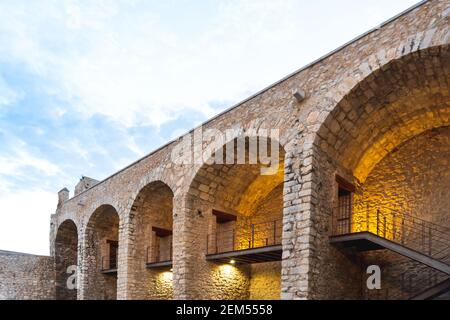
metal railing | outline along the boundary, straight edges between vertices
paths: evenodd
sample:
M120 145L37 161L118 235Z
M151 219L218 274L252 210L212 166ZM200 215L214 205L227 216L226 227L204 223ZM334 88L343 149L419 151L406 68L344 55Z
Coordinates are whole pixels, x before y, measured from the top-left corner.
M450 278L447 274L434 269L415 261L409 261L398 265L407 270L396 277L395 281L387 281L392 283L396 283L398 289L387 295L388 299L397 300L409 299L413 297L427 289L432 287ZM448 247L443 250L433 255L433 258L450 265L450 247Z
M171 235L167 245L165 246L160 243L160 244L147 247L146 252L146 263L149 264L155 263L172 261L173 246L172 242L172 238Z
M275 220L254 224L250 224L242 227L234 226L228 230L220 230L207 235L207 254L214 254L258 248L280 245L282 237L282 219Z
M112 260L110 256L102 256L101 259L101 266L100 271L105 271L116 270L118 266L118 258L117 256L114 258Z
M397 243L450 265L450 229L404 212L400 212L381 205L374 206L369 203L358 202L351 204L350 212L347 204L343 207L334 208L332 220L332 235L335 236L363 232L368 232ZM404 271L384 278L385 287L381 290L366 291L366 299L390 299L395 300L408 299L437 284L449 278L448 275L415 261L409 261L395 264L396 268Z
M381 290L366 290L365 294L365 298L369 300L407 300L432 287L450 278L449 276L432 268L421 265L418 269L414 270L414 269L409 270L399 275L395 276L392 275L388 277L384 276Z
M352 215L343 217L338 213L342 211L339 207L334 211L332 221L332 235L335 236L363 232L369 232L407 247L432 257L448 247L450 242L450 229L433 223L420 218L403 213L381 206L374 207L369 205L361 206L354 206Z

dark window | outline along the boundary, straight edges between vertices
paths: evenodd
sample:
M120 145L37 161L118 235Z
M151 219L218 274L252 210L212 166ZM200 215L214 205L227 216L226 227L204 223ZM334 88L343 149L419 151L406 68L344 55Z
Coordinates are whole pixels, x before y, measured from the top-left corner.
M237 220L237 216L232 214L227 213L217 210L213 209L212 213L216 218L216 233L211 237L216 241L212 244L215 249L215 253L234 251L236 248L235 244L236 239L236 235L235 224Z
M117 267L118 248L118 241L116 241L108 240L109 248L109 269L116 269Z
M352 209L351 196L351 192L345 189L339 188L338 201L338 215L337 219L338 225L337 223L338 230L337 230L339 234L343 234L350 233L351 229L351 217Z
M147 252L147 263L167 262L172 260L172 246L173 234L172 230L155 227L152 227L152 232L153 230L155 236L154 239L154 245L150 248L153 252Z
M351 233L352 211L352 194L355 190L354 186L341 177L336 175L336 180L339 186L338 191L338 202L336 212L336 219L335 217L336 227L334 232L338 234L346 234Z

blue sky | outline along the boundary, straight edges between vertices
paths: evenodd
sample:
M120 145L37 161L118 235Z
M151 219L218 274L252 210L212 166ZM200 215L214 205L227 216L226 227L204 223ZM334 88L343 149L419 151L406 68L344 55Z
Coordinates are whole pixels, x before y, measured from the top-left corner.
M58 190L66 186L72 191L81 176L86 175L100 180L239 101L415 4L417 0L240 0L170 0L82 1L70 0L40 1L0 0L0 249L42 254L49 253L49 217L55 210Z

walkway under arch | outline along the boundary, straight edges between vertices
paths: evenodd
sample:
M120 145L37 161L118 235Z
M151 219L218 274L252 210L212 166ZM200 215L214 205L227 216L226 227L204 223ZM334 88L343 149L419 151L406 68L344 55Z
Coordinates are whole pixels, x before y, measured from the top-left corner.
M87 224L85 232L83 262L82 266L84 291L83 293L84 299L107 300L115 300L117 297L117 279L119 244L119 227L120 219L117 211L112 205L102 205L94 211Z
M313 188L318 200L313 203L315 236L312 241L316 249L310 257L311 286L310 290L320 297L331 298L341 296L361 298L361 286L359 281L348 281L355 274L363 274L361 257L341 252L330 245L328 239L338 224L348 223L352 229L359 218L356 209L350 207L344 212L342 208L364 198L359 196L363 191L366 182L378 164L400 150L411 141L431 130L440 128L450 125L450 46L444 45L415 52L390 62L372 73L355 86L331 111L319 128L313 146L314 169ZM402 201L408 191L404 189L389 190L384 187L376 191L391 202ZM390 175L403 180L400 170L393 167ZM377 176L378 184L389 181L390 177L386 174ZM376 201L362 205L372 207L381 205ZM410 172L417 177L427 172ZM340 289L331 291L326 290L327 286ZM442 192L431 187L428 192ZM431 140L425 148L433 148ZM370 199L365 193L365 200ZM321 270L320 275L314 270ZM334 275L332 280L328 275ZM445 152L441 149L438 154ZM330 281L335 285L329 286Z
M190 253L185 261L188 268L195 269L196 279L189 279L189 290L198 290L195 288L203 288L199 296L211 299L278 299L280 295L281 261L272 262L250 263L248 259L231 258L226 262L204 260L211 255L281 245L283 198L284 164L285 152L279 143L260 137L234 139L228 143L228 150L234 150L231 163L225 162L227 146L223 147L213 155L223 153L223 163L218 163L211 160L200 167L190 185L186 202L192 222L188 231L193 242L188 249ZM266 144L268 152L264 152L264 148L252 150L251 146L262 146ZM246 153L240 157L238 151L239 142L242 149ZM268 163L264 156L273 156L273 162ZM269 165L274 169L268 174L265 170Z
M140 190L132 206L130 214L133 215L133 225L129 237L133 238L132 245L131 256L128 260L128 282L135 284L130 290L129 295L131 299L172 299L173 295L172 272L171 274L172 262L173 202L174 194L169 186L161 181L152 181Z
M77 300L77 295L76 282L72 280L76 274L78 254L78 233L76 224L71 220L66 220L59 225L55 239L55 255L56 297L57 300Z

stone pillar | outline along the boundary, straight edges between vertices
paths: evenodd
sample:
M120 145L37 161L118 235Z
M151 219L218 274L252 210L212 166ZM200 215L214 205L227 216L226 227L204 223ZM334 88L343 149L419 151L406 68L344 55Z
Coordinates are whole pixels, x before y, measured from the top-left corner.
M282 299L336 299L344 297L354 299L359 297L360 280L361 272L357 257L341 252L330 244L329 239L331 232L331 220L336 183L335 178L336 169L335 165L324 153L317 150L315 146L306 147L307 141L299 153L289 153L287 156L285 173L283 248L282 275Z
M308 299L310 295L310 258L314 249L313 242L314 230L314 226L312 222L312 215L314 211L314 205L316 201L313 189L314 184L312 180L313 170L313 158L312 151L297 149L301 151L286 152L285 167L284 200L283 221L283 241L282 239L283 250L281 294L281 299L287 300L298 299Z
M186 199L186 195L175 195L173 211L174 211L173 230L173 295L175 300L188 299L199 299L201 288L197 288L195 283L196 277L201 276L198 271L199 265L196 265L196 262L201 264L204 259L204 252L202 249L202 240L197 238L196 230L201 224L202 217L199 213L193 212L194 210L191 203L187 203Z
M134 242L134 214L132 210L130 213L121 215L119 230L118 268L117 275L117 300L131 300L135 297L133 295L134 289L138 284L131 280L134 278L129 275L134 269L135 262L130 253L133 248Z
M88 271L86 256L85 254L86 250L86 245L87 241L85 241L85 236L86 230L83 223L79 226L78 235L78 256L77 258L78 262L77 267L78 265L77 274L77 300L85 300L87 295L86 294L86 282L87 280L86 275L87 269Z

